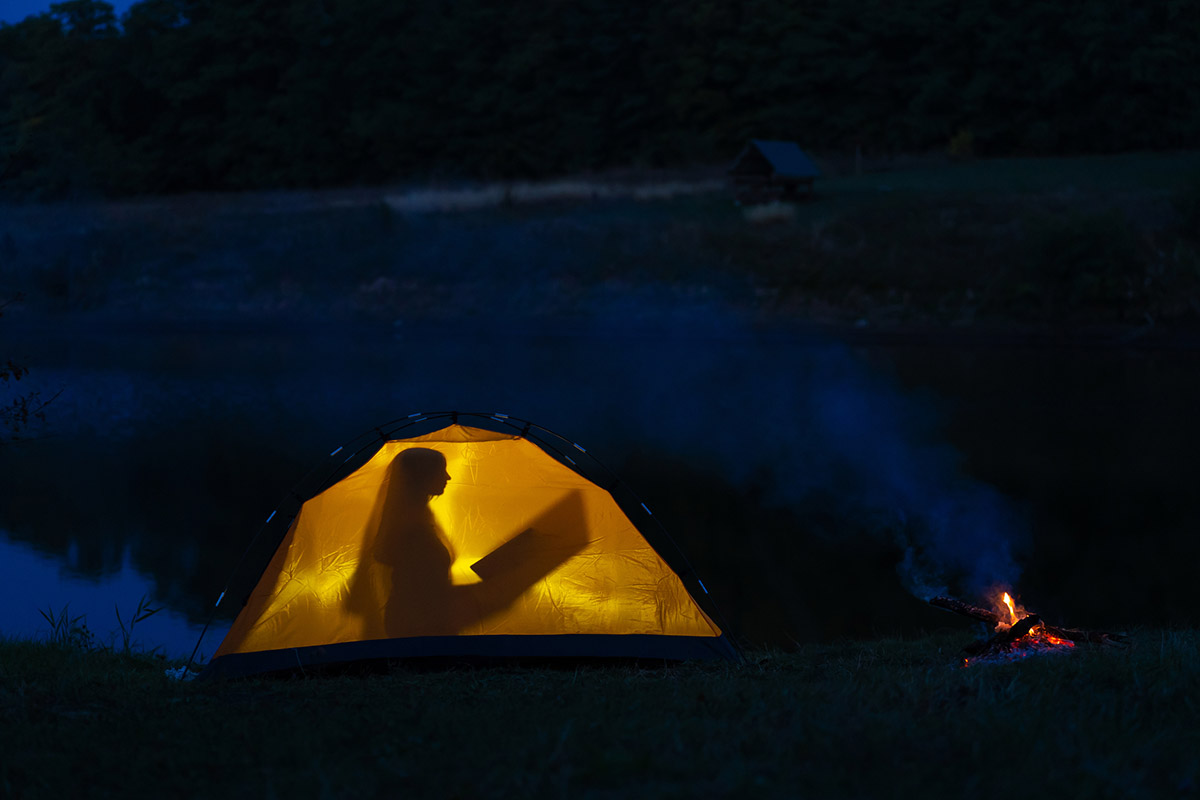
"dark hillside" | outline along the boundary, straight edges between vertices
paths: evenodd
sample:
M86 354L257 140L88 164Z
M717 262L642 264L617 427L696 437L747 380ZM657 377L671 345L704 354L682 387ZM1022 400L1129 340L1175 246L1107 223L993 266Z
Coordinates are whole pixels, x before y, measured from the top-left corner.
M1160 0L1131 5L1119 0L1078 0L1019 8L993 0L922 0L899 7L871 0L618 4L587 0L571 3L401 0L142 0L119 21L103 0L71 0L16 25L0 26L0 188L18 197L121 195L220 189L280 188L382 183L435 176L466 178L534 177L620 166L675 166L728 160L749 137L794 139L821 153L948 151L956 157L1106 153L1190 147L1200 140L1200 6Z

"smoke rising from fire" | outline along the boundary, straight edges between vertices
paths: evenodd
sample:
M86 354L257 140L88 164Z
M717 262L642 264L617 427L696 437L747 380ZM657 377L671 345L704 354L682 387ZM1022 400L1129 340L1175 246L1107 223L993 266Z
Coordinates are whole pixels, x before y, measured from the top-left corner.
M904 393L880 376L870 373L844 351L830 350L825 356L834 363L826 364L811 389L810 402L831 469L847 476L842 488L866 508L891 509L896 521L886 529L904 555L897 569L908 590L923 600L955 589L978 593L997 584L1015 581L1019 575L1014 550L1021 542L1024 528L1011 503L994 488L963 473L960 454L947 443L941 431L935 404Z
M723 324L710 312L690 320L678 317L651 334L615 336L607 356L588 359L595 385L624 388L625 407L599 415L608 430L627 430L632 437L700 462L711 462L731 481L743 486L753 484L762 501L803 509L819 500L822 516L836 519L804 534L852 540L870 539L897 552L897 573L906 589L919 598L960 591L975 596L998 584L1012 584L1019 576L1017 557L1027 537L1021 511L996 489L964 472L961 454L948 442L944 427L949 410L936 398L905 391L879 366L874 366L845 346L822 340L754 333L732 320Z

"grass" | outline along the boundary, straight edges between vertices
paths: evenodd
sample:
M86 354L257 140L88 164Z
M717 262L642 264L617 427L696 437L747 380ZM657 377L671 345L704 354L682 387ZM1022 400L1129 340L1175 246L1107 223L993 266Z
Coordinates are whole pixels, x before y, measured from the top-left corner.
M1064 325L1185 326L1200 320L1200 251L1194 231L1196 197L1200 196L1200 153L1174 153L1097 157L983 160L822 180L816 201L793 207L788 223L765 227L714 225L703 232L707 251L737 254L737 266L753 277L763 309L777 317L836 323L859 321L876 326Z
M133 655L142 649L139 642L133 638L135 626L159 612L161 608L152 607L149 597L144 595L139 601L135 610L127 615L128 623L122 616L119 607L114 604L114 610L118 625L121 644L118 652L114 634L109 645L99 642L87 623L86 615L71 615L69 604L56 611L52 608L38 610L48 626L47 640L53 647L88 652L99 650L107 650L129 656Z
M1142 630L1129 651L1097 651L965 669L955 667L965 634L801 647L792 653L754 652L743 665L699 664L653 669L624 666L553 669L506 667L421 672L400 668L378 675L177 684L164 678L161 663L121 654L26 642L0 642L0 794L18 797L102 796L423 797L871 797L892 796L1008 798L1019 796L1189 797L1200 788L1200 731L1195 724L1200 694L1200 633Z

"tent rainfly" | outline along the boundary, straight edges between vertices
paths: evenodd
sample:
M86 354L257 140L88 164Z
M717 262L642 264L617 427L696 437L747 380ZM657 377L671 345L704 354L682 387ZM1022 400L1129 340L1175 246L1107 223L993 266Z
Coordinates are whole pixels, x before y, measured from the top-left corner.
M737 657L730 643L617 504L612 495L523 436L460 425L456 423L424 436L386 441L364 465L305 502L201 677L233 676L366 659L436 656L609 657L678 660Z
M782 199L796 199L802 186L806 191L806 196L812 197L814 179L820 176L820 171L812 160L795 142L752 139L737 157L728 172L733 185L735 196L740 203L752 204Z

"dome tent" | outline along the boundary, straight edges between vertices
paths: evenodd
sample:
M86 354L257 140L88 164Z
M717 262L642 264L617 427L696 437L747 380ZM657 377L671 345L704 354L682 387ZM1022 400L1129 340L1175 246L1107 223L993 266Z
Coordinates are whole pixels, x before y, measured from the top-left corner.
M608 491L586 476L567 450L587 451L540 427L505 416L445 413L411 417L389 430L381 428L321 484L325 487L302 503L202 677L232 676L369 659L419 657L604 657L677 660L713 658L737 659L734 648ZM394 438L399 432L432 420L451 424L423 435ZM459 424L462 416L479 417L488 428Z

